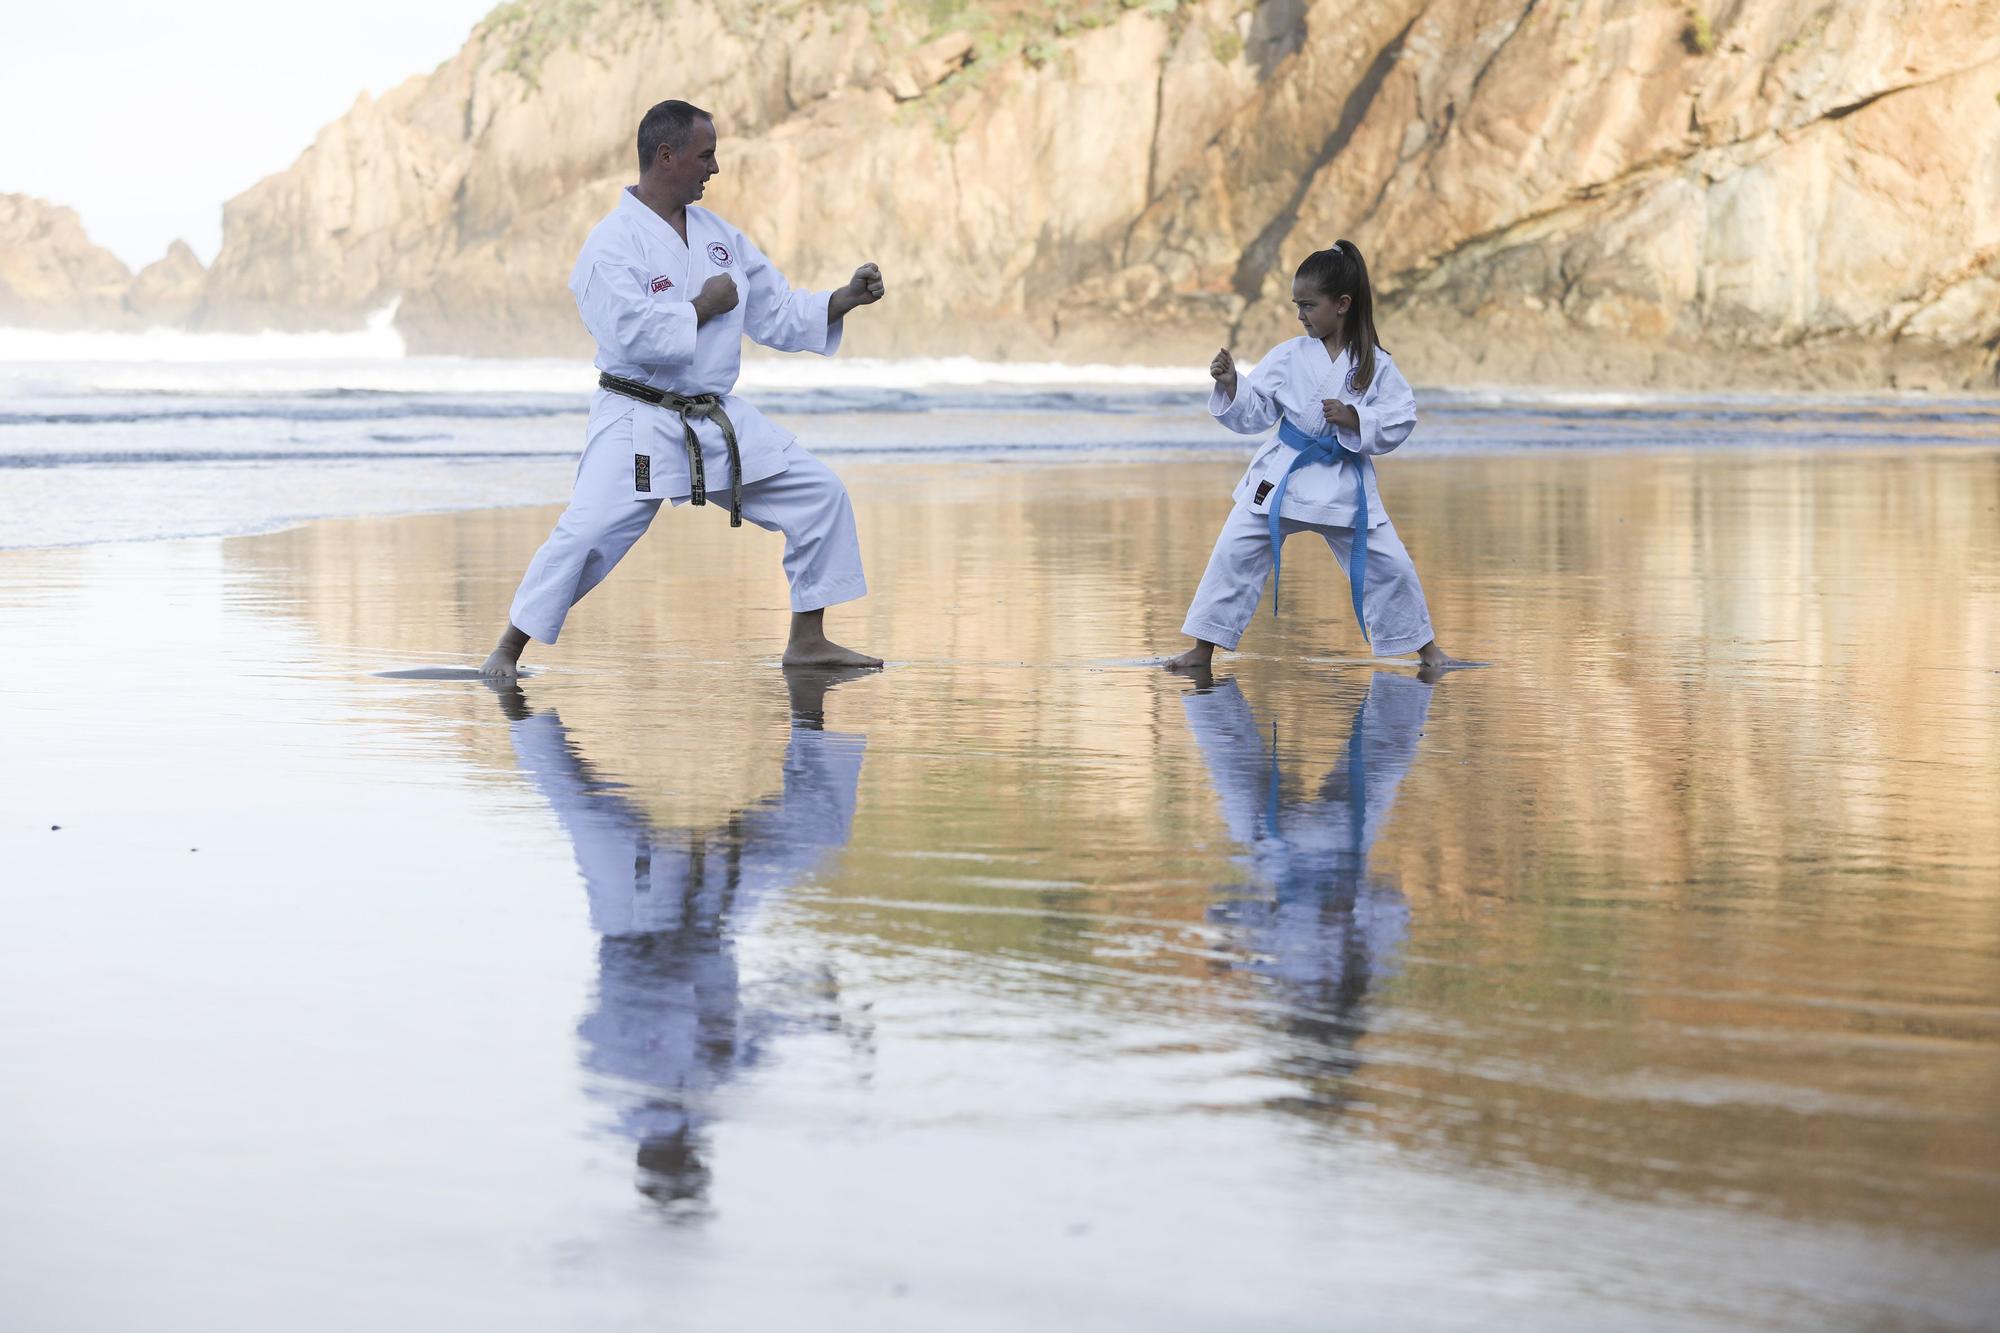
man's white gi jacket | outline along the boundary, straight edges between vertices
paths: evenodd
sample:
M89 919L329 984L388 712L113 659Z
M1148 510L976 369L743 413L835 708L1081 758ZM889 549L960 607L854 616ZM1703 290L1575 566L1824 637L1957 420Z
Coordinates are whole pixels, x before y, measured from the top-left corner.
M732 392L740 370L742 337L777 350L834 354L841 341L841 324L826 321L831 293L794 291L780 272L738 229L702 207L688 206L686 242L628 186L615 209L592 230L568 281L584 323L598 344L597 369L683 395L720 394L736 432L746 485L786 471L788 449L794 438ZM631 451L651 461L631 474L650 483L636 495L683 501L692 488L680 415L666 407L656 407L599 388L592 402L586 447L613 444L613 432L629 440ZM730 472L720 426L711 420L695 423L709 494L727 496ZM692 302L711 275L727 274L738 288L738 305L698 327Z

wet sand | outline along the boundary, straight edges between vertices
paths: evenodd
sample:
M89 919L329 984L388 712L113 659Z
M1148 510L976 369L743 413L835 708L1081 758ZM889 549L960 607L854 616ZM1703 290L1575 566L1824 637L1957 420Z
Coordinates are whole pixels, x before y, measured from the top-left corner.
M849 466L875 595L828 623L892 667L820 691L777 670L786 606L775 538L687 509L668 514L515 691L378 673L476 664L553 509L326 522L263 537L2 553L0 920L0 1312L17 1328L782 1328L1988 1328L2000 1293L2000 453L1928 451L1398 458L1382 482L1448 648L1496 663L1431 685L1363 656L1330 558L1291 546L1283 621L1266 614L1206 686L1158 671L1223 512L1235 464Z

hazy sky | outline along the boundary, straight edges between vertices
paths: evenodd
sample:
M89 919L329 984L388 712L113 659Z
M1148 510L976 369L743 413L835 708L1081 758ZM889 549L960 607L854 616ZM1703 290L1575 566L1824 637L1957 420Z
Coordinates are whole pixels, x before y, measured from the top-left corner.
M77 209L91 238L136 268L160 257L175 236L187 240L206 264L220 247L222 201L293 162L320 127L344 113L362 91L379 94L414 74L428 72L457 51L475 24L498 0L344 0L338 5L294 5L262 0L92 0L0 0L0 193L27 193Z

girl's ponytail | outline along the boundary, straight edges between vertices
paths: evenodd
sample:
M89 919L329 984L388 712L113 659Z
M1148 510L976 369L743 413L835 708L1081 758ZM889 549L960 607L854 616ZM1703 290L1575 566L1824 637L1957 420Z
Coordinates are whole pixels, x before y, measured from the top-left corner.
M1341 337L1351 359L1349 386L1353 392L1363 392L1372 383L1376 367L1376 352L1380 348L1373 315L1372 291L1363 257L1353 242L1340 238L1331 249L1314 252L1299 266L1296 276L1311 283L1330 299L1349 296L1351 305L1343 318Z

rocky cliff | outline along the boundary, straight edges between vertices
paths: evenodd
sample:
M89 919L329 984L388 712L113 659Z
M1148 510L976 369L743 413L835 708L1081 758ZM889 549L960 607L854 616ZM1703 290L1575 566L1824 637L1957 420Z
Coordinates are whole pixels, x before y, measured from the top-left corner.
M183 324L202 303L206 275L198 258L184 241L175 240L164 257L140 270L125 293L124 304L139 322L149 326Z
M352 325L391 301L415 350L575 353L582 338L563 283L580 239L633 175L631 136L647 104L680 95L717 115L724 170L708 201L747 228L797 281L829 285L866 257L885 266L892 299L854 322L857 352L1202 361L1224 340L1253 355L1290 332L1289 273L1304 253L1345 235L1365 249L1383 297L1382 336L1417 379L1681 385L1992 385L2000 346L2000 30L1990 0L1203 0L1017 0L994 4L698 0L517 0L493 12L454 59L329 125L292 168L232 200L195 322L204 327Z
M62 329L114 326L124 320L123 298L133 275L114 254L90 242L76 212L26 195L0 194L0 325Z
M57 330L134 328L181 325L202 302L206 275L198 259L184 241L174 241L166 256L134 275L117 256L90 241L76 212L27 195L0 195L0 325Z

